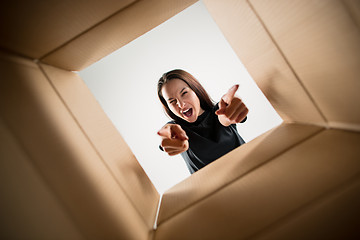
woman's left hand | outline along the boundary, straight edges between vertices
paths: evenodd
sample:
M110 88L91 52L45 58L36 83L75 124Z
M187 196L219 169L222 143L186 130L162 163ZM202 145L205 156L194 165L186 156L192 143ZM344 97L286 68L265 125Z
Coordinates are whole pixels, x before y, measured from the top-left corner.
M239 85L234 85L221 99L219 103L219 109L214 113L218 115L218 116L220 123L225 126L228 126L232 124L239 123L243 120L244 120L247 115L249 111L245 104L244 104L240 98L235 96L235 94L239 87Z

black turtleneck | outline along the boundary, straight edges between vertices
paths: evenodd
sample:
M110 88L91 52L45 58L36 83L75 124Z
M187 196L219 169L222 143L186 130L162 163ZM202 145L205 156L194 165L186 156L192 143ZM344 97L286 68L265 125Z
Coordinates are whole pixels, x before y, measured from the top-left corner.
M186 133L189 138L189 149L185 152L181 153L181 155L185 161L191 174L195 172L219 158L232 150L245 143L237 131L236 124L233 124L227 127L224 126L219 122L218 117L215 112L218 108L218 103L210 110L208 110L201 114L195 122L191 123L184 120L173 121L169 123L175 123L180 125ZM246 118L242 121L242 122L246 122Z

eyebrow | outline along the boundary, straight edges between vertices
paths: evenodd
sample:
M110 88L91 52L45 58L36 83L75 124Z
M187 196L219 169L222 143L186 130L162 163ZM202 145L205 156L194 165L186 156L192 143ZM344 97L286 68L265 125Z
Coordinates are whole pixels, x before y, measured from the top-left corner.
M181 93L187 88L185 87L179 92ZM174 98L170 98L166 101L170 101L174 100Z

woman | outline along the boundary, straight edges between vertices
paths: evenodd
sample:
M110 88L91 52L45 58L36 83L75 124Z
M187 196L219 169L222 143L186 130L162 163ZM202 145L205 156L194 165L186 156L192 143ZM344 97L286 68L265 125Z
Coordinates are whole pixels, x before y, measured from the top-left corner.
M244 122L248 113L248 109L240 98L236 97L235 94L239 86L235 85L221 98L220 102L214 105L207 93L198 81L189 73L183 70L176 69L166 73L162 76L158 82L158 96L168 116L173 119L157 132L162 138L160 148L171 156L179 154L183 157L191 174L217 159L237 147L245 143L237 131L236 127L236 123Z

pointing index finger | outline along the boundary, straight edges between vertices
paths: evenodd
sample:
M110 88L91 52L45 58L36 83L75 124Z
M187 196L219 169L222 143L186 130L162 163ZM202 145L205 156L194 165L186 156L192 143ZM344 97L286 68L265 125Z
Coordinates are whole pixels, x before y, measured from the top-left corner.
M239 87L239 84L237 84L235 85L229 89L227 93L222 97L219 103L219 108L215 113L215 114L220 115L224 114L225 112L226 107L231 103L233 98L234 98L235 94Z
M181 140L188 140L188 138L185 131L177 124L167 124L161 129L157 132L158 135L169 139L176 139L174 138Z
M158 135L162 137L171 138L171 132L169 128L169 127L166 126L164 127L157 132Z
M239 87L239 84L237 84L235 85L229 89L227 93L224 95L222 99L228 104L231 102L235 95L235 94Z

